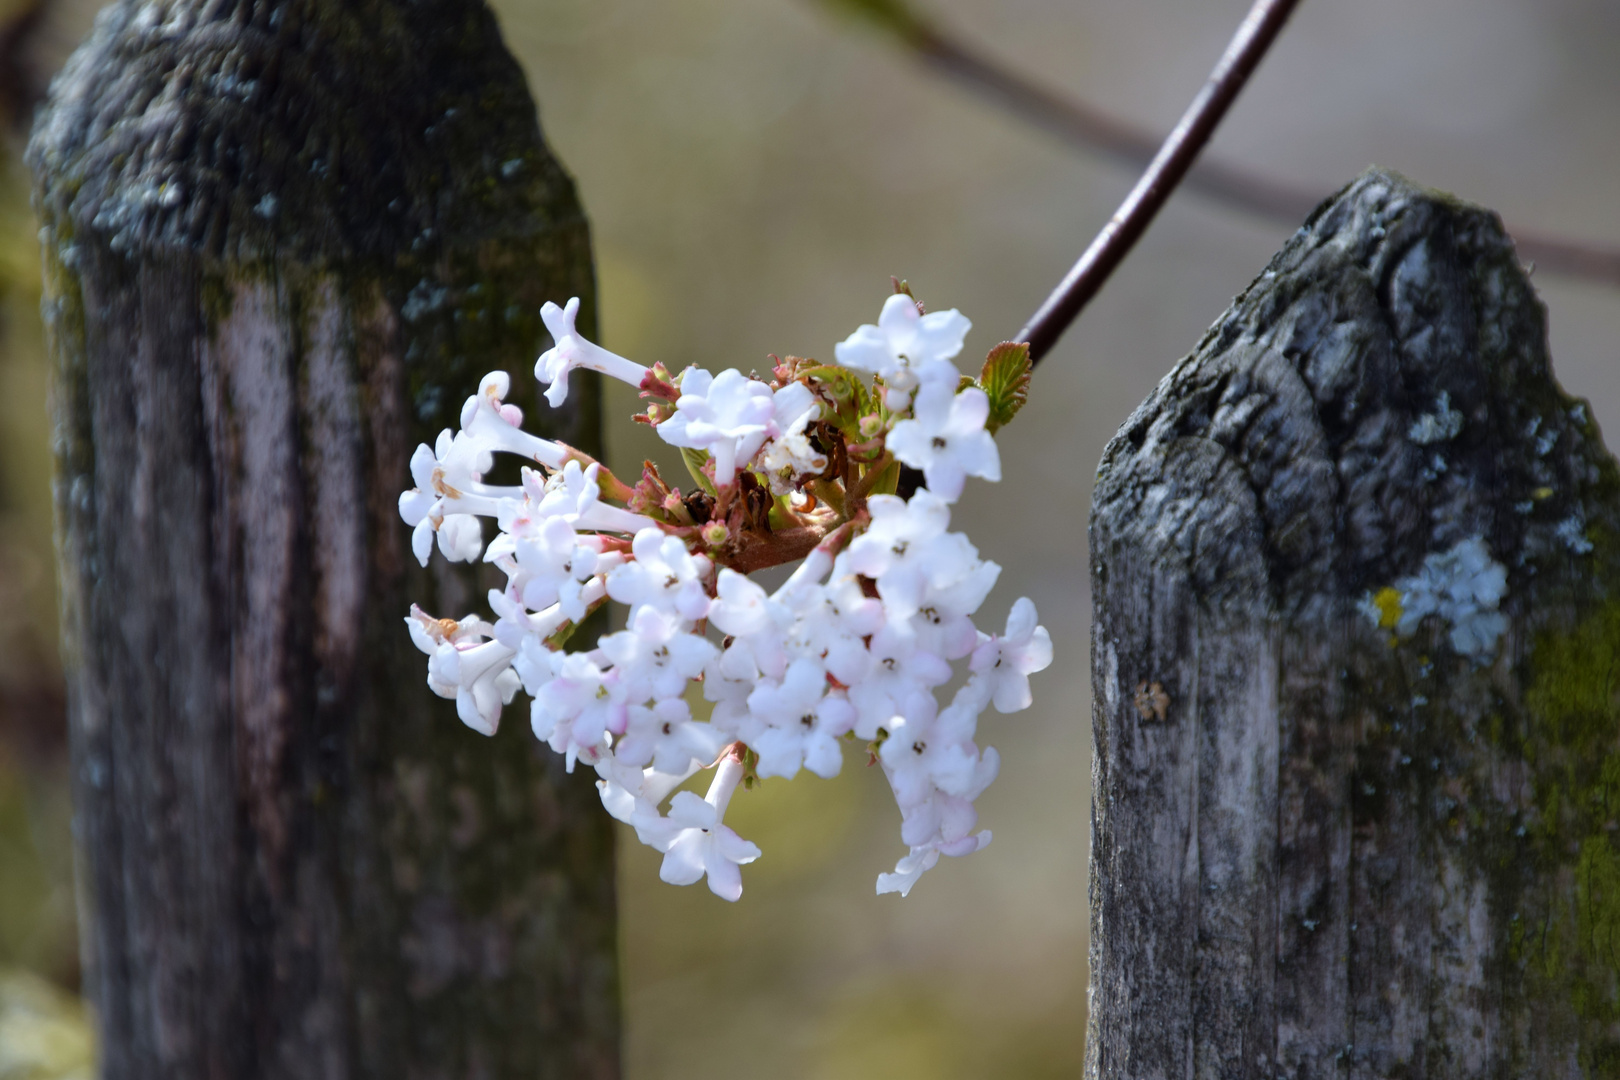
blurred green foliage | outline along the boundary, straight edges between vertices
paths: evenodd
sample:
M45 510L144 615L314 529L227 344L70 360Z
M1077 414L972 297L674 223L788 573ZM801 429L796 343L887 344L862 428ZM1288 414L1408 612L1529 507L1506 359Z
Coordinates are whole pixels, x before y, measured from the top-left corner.
M20 161L21 137L0 135L0 612L0 784L0 1080L88 1080L94 1073L91 1028L75 990L79 978L72 878L72 849L63 696L58 658L50 486L50 444L46 405L47 368L39 309L41 282L26 173Z
M91 1024L79 999L36 975L21 970L0 970L0 1080L91 1080L95 1075L95 1051Z

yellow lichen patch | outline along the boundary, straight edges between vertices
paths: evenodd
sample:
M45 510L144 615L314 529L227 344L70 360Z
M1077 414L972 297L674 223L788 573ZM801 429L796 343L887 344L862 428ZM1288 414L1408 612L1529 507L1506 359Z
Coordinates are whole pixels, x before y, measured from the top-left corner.
M1400 622L1403 612L1401 591L1391 586L1386 586L1373 595L1373 603L1379 612L1378 624L1381 628L1392 629Z

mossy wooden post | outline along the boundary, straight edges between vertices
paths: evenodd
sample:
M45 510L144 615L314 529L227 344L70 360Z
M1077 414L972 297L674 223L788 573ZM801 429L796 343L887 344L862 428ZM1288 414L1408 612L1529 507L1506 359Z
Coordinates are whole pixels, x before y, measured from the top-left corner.
M544 145L524 79L481 0L130 0L108 9L54 86L30 150L44 235L48 318L56 367L57 495L89 992L98 1007L109 1078L605 1077L618 1073L612 837L588 776L565 776L514 707L494 740L472 734L428 688L402 621L412 600L451 617L480 608L487 581L476 569L417 568L395 506L413 446L449 426L485 371L511 370L519 402L533 404L532 361L545 342L538 306L578 294L594 309L588 230L570 180ZM530 408L528 424L590 449L599 441L595 386L577 377L566 415Z
M1586 405L1561 391L1549 366L1544 312L1494 215L1375 170L1324 205L1120 430L1102 459L1091 520L1096 741L1092 873L1090 1078L1603 1078L1620 1076L1620 476ZM1474 538L1506 573L1498 627L1483 599L1474 613L1403 620L1423 588L1407 580Z

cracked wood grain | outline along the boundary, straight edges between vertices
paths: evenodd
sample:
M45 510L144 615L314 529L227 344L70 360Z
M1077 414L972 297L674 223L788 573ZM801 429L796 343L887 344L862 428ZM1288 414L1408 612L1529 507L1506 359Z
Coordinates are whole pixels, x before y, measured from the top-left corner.
M456 617L489 586L478 568L417 568L396 510L411 447L449 425L486 370L512 370L516 401L538 403L528 371L546 342L537 309L544 300L582 296L588 324L594 305L589 233L570 180L545 147L524 81L481 2L162 1L114 4L56 83L30 146L46 258L46 314L53 350L57 493L77 829L87 875L82 923L87 990L98 1007L105 1075L118 1078L613 1077L619 1064L612 837L589 778L565 776L513 717L494 740L471 734L425 686L423 664L400 625L412 599ZM545 434L600 452L596 383L577 378L567 411L532 410Z
M1559 389L1547 353L1544 313L1496 216L1375 169L1326 202L1120 429L1103 456L1092 512L1094 735L1091 1004L1087 1070L1090 1077L1598 1078L1620 1074L1620 476L1585 405ZM1462 654L1440 616L1398 634L1372 602L1435 555L1477 537L1506 572L1505 631L1483 657ZM1164 710L1140 695L1161 684Z

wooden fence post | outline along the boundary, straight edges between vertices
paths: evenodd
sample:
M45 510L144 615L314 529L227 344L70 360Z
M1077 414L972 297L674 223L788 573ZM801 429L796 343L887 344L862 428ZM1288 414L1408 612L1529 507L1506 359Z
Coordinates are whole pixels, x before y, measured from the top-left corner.
M1089 1077L1592 1078L1620 1076L1620 475L1585 404L1560 390L1549 367L1544 313L1495 215L1374 170L1322 206L1109 443L1095 491L1091 528L1095 736Z
M418 569L395 507L413 445L450 425L486 370L511 370L517 400L531 402L543 299L594 298L588 230L570 180L544 145L524 79L481 0L125 0L108 9L54 86L30 148L46 263L46 310L55 364L56 481L88 989L99 1010L107 1077L608 1077L619 1070L612 837L588 777L565 777L514 709L493 741L471 734L425 686L425 669L401 623L411 600L451 617L482 607L481 572ZM561 420L541 407L529 423L591 450L599 443L596 390L580 381Z

